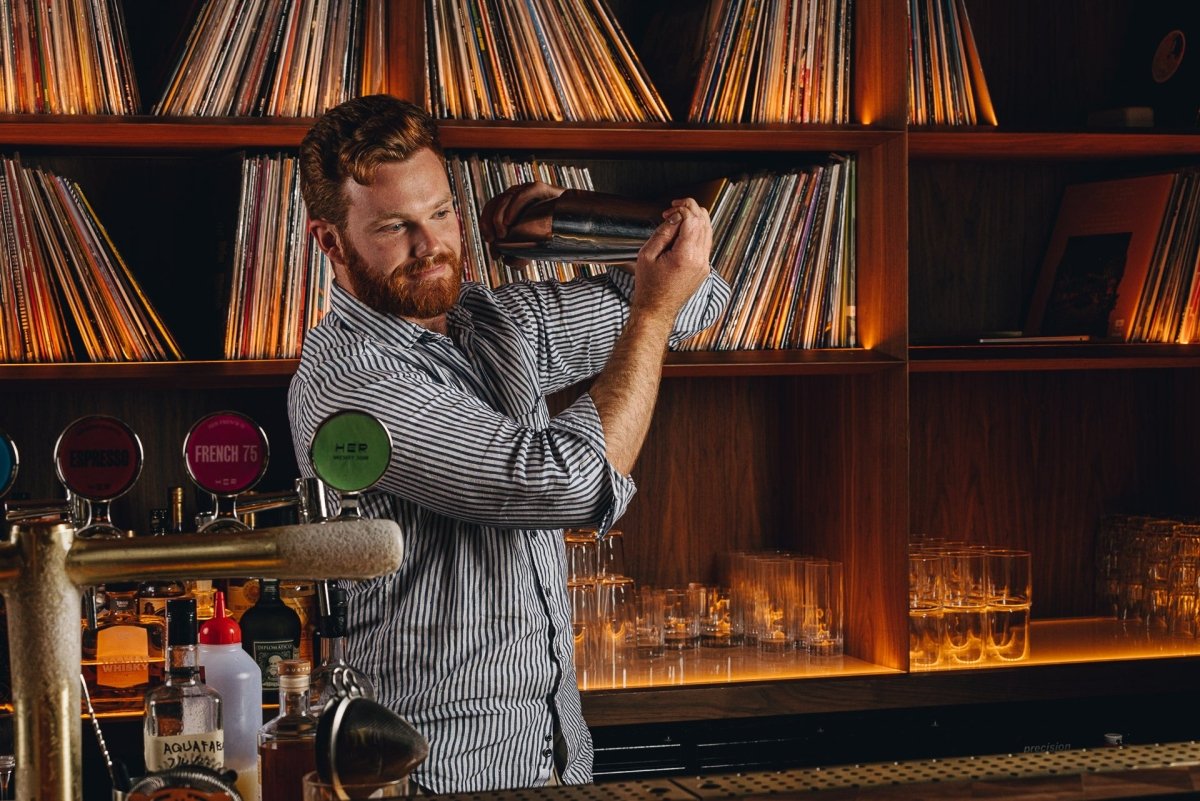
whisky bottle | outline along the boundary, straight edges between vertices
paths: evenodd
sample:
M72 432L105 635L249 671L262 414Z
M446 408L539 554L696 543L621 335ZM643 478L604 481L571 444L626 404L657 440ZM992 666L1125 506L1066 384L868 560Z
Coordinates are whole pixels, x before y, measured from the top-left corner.
M293 659L297 657L301 632L301 625L299 617L294 610L285 605L279 596L279 579L260 579L259 584L259 597L254 606L244 612L239 622L241 628L243 649L252 656L262 672L264 702L274 702L279 689L278 667L281 660Z
M343 587L331 587L329 591L330 603L330 614L320 618L320 665L313 671L310 683L310 707L318 718L330 702L342 697L355 697L376 698L373 682L361 671L346 660L348 593Z
M311 666L307 661L295 659L281 661L279 672L279 715L262 726L258 736L260 795L262 801L291 801L301 797L303 790L303 776L316 769L315 743L317 723L309 708L309 685Z
M137 612L137 585L131 582L111 582L105 586L105 606L98 614L96 628L82 625L82 654L81 671L95 706L100 709L111 709L126 706L137 708L145 692L162 681L166 639L164 621L160 618L142 619Z
M194 599L176 598L167 601L168 654L166 683L146 693L144 703L144 754L147 772L160 771L187 764L200 765L219 771L224 767L224 739L222 723L222 700L219 693L206 685L201 676L198 660L197 625Z

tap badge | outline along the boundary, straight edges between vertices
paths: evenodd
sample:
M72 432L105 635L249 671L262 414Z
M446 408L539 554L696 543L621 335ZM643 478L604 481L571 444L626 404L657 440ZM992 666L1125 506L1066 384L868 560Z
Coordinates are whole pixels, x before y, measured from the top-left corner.
M19 456L15 442L4 431L0 429L0 498L4 497L14 484L17 476L19 464Z
M216 495L231 496L248 490L257 484L266 472L269 453L269 445L265 432L250 418L238 412L222 411L204 416L193 425L185 438L183 452L187 473L199 487Z
M383 476L390 462L392 447L391 434L378 419L368 413L352 410L332 414L320 424L311 444L309 455L314 471L329 487L342 492L361 492L375 485Z
M111 500L121 496L133 486L140 474L143 457L142 445L137 435L123 422L113 417L101 415L81 417L71 423L60 435L55 447L55 463L58 476L63 485L80 497L93 501Z

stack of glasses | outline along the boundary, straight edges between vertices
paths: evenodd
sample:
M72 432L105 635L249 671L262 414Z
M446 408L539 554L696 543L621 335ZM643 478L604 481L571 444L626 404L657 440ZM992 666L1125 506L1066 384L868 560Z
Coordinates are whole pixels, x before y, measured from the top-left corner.
M944 541L927 538L910 544L908 556L909 580L909 663L912 670L1013 662L1029 659L1030 650L1029 629L1031 602L1031 559L1028 551Z
M1113 514L1102 518L1098 532L1096 573L1099 602L1104 612L1130 624L1137 625L1150 631L1188 638L1200 637L1200 607L1197 600L1200 593L1200 522L1162 517Z
M783 553L736 553L729 556L729 586L710 586L693 582L681 587L638 586L625 572L621 531L610 531L598 538L596 530L579 529L565 531L569 599L572 607L576 670L582 686L616 680L632 659L646 662L705 649L727 649L738 647L764 658L839 657L843 654L844 605L841 562Z

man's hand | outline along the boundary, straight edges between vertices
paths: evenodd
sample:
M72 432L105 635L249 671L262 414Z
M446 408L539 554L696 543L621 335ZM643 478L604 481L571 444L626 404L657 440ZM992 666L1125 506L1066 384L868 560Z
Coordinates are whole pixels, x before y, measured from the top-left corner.
M640 250L634 271L635 283L631 304L632 311L667 317L672 321L684 304L706 279L710 271L709 261L712 244L712 227L708 212L692 198L672 200L672 206L663 212L664 221Z
M479 220L480 231L485 241L491 244L507 236L509 228L520 216L524 210L534 203L561 195L566 190L540 181L535 181L510 187L489 200L482 209Z

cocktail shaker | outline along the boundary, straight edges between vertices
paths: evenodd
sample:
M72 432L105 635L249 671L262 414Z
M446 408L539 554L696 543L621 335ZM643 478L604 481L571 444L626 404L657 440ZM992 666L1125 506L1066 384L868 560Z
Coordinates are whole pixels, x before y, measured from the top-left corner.
M501 255L530 260L539 259L577 263L617 263L635 261L640 249L662 221L662 212L669 204L586 190L568 189L559 196L532 203L509 228L507 236L495 242L494 247Z

